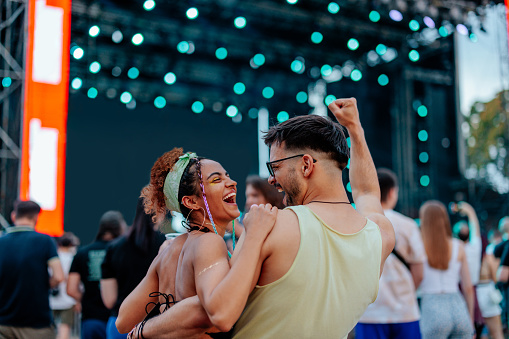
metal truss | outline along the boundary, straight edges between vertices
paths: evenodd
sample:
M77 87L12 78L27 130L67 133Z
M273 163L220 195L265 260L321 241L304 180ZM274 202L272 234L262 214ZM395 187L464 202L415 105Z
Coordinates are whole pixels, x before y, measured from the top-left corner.
M27 0L0 0L1 15L0 20L0 145L0 224L3 228L8 226L7 217L18 194L19 180L19 169L21 154L20 146L21 126L21 120L23 108L23 92L26 20L27 10Z

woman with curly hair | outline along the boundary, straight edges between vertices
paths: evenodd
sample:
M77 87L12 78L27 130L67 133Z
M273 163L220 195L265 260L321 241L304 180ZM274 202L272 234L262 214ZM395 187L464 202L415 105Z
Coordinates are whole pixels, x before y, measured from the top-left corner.
M155 312L163 311L173 302L164 301L171 293L177 302L197 295L210 321L212 328L203 329L203 333L208 332L226 332L231 329L243 310L249 294L257 281L255 272L263 242L274 225L277 209L268 205L255 206L244 220L246 230L241 249L235 253L234 265L230 268L228 252L222 237L228 224L240 215L236 202L236 183L218 162L196 156L193 152L184 154L181 148L175 148L158 159L152 168L150 184L142 191L146 212L153 215L155 222L161 222L169 211L183 213L188 233L179 237L156 257L144 279L122 304L116 324L119 331L125 333L134 325L143 319L146 304L156 305ZM143 322L132 329L140 338L143 334Z

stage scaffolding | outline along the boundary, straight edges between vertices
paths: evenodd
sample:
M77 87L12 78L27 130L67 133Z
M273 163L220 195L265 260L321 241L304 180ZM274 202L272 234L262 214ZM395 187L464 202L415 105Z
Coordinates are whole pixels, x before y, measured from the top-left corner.
M19 177L19 167L21 155L20 147L21 121L23 106L24 65L25 49L26 16L27 0L0 0L1 15L0 26L0 77L2 81L0 88L0 140L1 144L0 153L0 225L4 227L8 226L8 221L13 202L18 197Z

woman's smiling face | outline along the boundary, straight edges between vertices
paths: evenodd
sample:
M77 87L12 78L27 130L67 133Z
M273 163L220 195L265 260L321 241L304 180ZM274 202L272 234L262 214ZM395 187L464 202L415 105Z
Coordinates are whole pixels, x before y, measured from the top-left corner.
M205 159L200 161L202 180L208 205L216 226L227 227L225 225L241 215L236 202L237 186L237 182L231 179L228 173L218 162L209 159Z

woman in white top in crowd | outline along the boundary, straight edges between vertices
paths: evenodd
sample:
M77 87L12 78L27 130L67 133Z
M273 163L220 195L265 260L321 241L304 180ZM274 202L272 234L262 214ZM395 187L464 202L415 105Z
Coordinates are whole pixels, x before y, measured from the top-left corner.
M431 338L435 339L448 338L472 338L473 330L474 292L469 273L467 260L463 244L457 239L452 238L452 232L448 215L445 206L437 201L428 201L422 205L420 209L421 231L427 259L424 264L424 277L420 286L422 295L421 308L422 312L420 325L423 339ZM460 282L464 297L460 293L458 286Z

